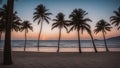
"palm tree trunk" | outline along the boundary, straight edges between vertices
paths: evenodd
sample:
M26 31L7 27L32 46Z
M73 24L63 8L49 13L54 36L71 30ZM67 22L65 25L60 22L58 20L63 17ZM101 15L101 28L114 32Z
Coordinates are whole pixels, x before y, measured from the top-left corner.
M40 30L38 38L38 52L39 50L39 46L41 34L43 25L43 20L41 23Z
M27 38L26 34L27 32L25 28L25 41L24 52L26 49L26 41L27 39L26 36Z
M105 36L104 31L102 31L104 39L105 46L107 53L109 50L107 46L106 40Z
M5 41L4 45L5 43L4 48L4 50L3 57L4 55L3 60L3 64L8 65L12 64L12 60L11 51L11 28L12 18L13 20L12 16L13 12L14 0L8 0L7 3L8 7L7 5L8 12L7 10L7 20L6 24L5 37Z
M94 40L92 35L91 32L89 33L92 40L93 45L95 52L96 54L97 52L97 51Z
M79 49L79 53L81 53L81 46L80 37L79 30L77 31L78 33L78 41Z
M59 30L59 36L58 45L57 54L59 52L60 44L61 32L61 27Z

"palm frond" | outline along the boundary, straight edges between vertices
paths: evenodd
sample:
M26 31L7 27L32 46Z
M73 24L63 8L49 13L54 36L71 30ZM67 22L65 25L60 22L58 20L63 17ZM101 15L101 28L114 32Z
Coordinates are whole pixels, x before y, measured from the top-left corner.
M74 27L73 25L68 32L69 34L72 30L73 32Z
M112 12L116 15L115 16L111 16L110 18L111 24L112 24L118 27L118 31L119 30L120 24L120 8L119 6L118 11L114 11Z
M57 27L58 27L58 24L53 23L56 25L52 25L52 29L50 30L52 30Z

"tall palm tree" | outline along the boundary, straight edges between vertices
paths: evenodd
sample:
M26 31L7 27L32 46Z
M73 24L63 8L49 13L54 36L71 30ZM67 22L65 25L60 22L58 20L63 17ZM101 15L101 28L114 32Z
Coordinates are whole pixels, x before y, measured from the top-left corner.
M83 34L83 30L89 29L90 27L87 23L88 21L92 21L88 18L85 18L85 17L88 13L85 11L81 9L74 9L73 11L69 16L69 17L71 20L70 24L69 24L71 27L69 31L69 32L73 30L77 30L78 36L79 52L80 54L81 52L81 48L80 35L80 33L79 35L80 29Z
M7 14L7 20L5 32L5 37L4 48L4 52L3 57L4 55L3 60L3 64L8 65L12 64L12 60L11 51L11 24L13 19L12 16L14 8L13 5L14 7L14 0L7 0L8 9Z
M7 0L7 10L6 21L5 34L5 40L4 45L4 49L3 53L4 51L3 56L3 63L4 65L8 65L12 64L12 60L11 51L11 25L13 18L14 2L14 0ZM2 0L0 0L0 3L2 3Z
M33 30L33 27L32 27L30 22L28 21L23 21L22 26L20 30L22 31L25 30L25 41L24 50L25 52L26 47L26 43L28 30Z
M111 15L110 20L112 23L113 24L118 27L118 31L120 28L120 8L119 6L118 11L114 11L115 15L116 16L112 16Z
M105 35L107 32L107 31L111 31L111 27L112 28L110 24L104 20L103 19L99 21L98 21L95 27L97 28L93 31L96 33L96 34L100 32L102 32L104 40L106 50L108 53L109 50L107 46Z
M38 26L40 23L41 27L40 25L40 30L38 38L38 52L39 50L39 42L41 35L43 24L44 20L45 21L49 24L49 19L50 21L49 15L53 14L47 11L50 9L45 9L47 8L43 5L41 4L39 5L35 8L35 12L33 13L34 17L33 16L34 21L38 20Z
M60 44L61 32L64 27L68 32L67 26L68 24L67 23L67 19L66 21L64 17L66 16L64 14L60 12L60 13L57 14L56 19L54 19L52 20L56 22L52 24L52 29L56 28L57 26L59 30L59 34L58 47L57 52L59 52Z

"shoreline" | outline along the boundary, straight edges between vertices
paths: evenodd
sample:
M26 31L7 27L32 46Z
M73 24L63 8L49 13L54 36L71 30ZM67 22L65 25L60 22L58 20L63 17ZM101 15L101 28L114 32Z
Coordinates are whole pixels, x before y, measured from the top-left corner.
M57 50L57 48L53 47L48 48L50 47L40 47L39 50L39 52L56 52ZM78 48L60 48L60 52L79 52ZM26 52L38 52L38 48L34 47L35 48L32 47L28 47L30 48L26 48ZM94 52L94 48L82 48L82 52ZM24 48L23 47L17 48L19 47L15 47L11 49L13 50L11 51L24 51ZM120 48L109 48L110 52L120 52ZM101 47L97 48L97 51L100 52L105 52L107 50L105 48ZM0 51L3 51L2 47L1 49L0 47Z

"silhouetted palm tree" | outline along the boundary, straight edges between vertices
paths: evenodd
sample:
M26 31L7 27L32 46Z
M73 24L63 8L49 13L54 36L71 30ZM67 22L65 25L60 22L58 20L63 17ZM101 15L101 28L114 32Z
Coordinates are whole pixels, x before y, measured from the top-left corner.
M104 33L103 34L104 40L106 51L110 51L109 50L107 46L105 35L107 32L107 31L111 31L111 27L112 29L111 25L104 20L103 19L99 21L98 21L95 27L97 28L94 30L96 34L100 32Z
M24 50L25 52L26 46L27 35L26 35L28 32L28 30L33 30L33 27L32 27L30 22L28 21L23 21L22 26L20 30L22 31L25 30L25 41Z
M120 8L119 6L118 11L114 11L115 15L116 16L111 16L110 18L111 20L109 21L113 22L111 23L118 27L118 31L120 28Z
M40 25L40 30L38 38L38 52L39 50L39 42L42 30L43 24L44 20L45 21L49 24L49 19L50 21L49 15L53 14L48 12L49 9L45 9L47 8L43 5L41 4L39 5L35 8L35 12L33 13L34 17L33 16L34 21L38 20L38 26L40 23L41 27Z
M77 30L78 34L78 39L79 49L79 53L81 53L81 49L80 38L80 33L79 35L80 29L83 34L83 30L89 29L90 27L87 23L87 21L92 21L88 18L85 18L85 17L88 13L85 11L81 9L74 9L72 13L71 13L69 17L71 20L70 25L71 27L69 32L73 30Z
M64 27L68 32L67 26L68 24L67 23L67 19L66 21L64 17L66 16L64 14L60 12L60 13L57 14L56 19L54 19L52 20L56 22L52 24L52 29L57 28L57 26L59 30L59 34L58 47L57 52L59 52L60 44L61 32Z
M7 20L5 32L5 36L4 49L4 53L3 57L4 55L3 60L3 64L8 65L12 64L12 60L11 51L11 25L13 18L12 19L13 13L14 7L13 9L14 4L14 0L7 0L8 9L7 16Z
M7 0L7 6L8 4L7 9L7 11L6 15L7 13L6 17L6 21L5 34L5 39L4 46L4 50L3 53L4 51L3 60L3 64L8 65L12 64L12 60L11 51L11 25L13 18L13 13L14 7L13 9L14 5L14 0ZM1 3L2 0L0 0Z

